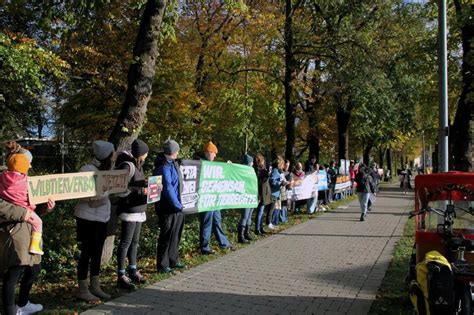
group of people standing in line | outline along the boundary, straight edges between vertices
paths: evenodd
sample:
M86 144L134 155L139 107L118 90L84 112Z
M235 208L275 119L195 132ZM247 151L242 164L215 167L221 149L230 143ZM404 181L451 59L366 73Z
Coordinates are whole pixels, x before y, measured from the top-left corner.
M82 172L118 169L126 170L128 177L128 190L118 196L104 195L81 199L75 207L76 229L80 255L77 266L78 298L88 302L94 302L112 297L101 289L99 278L102 252L107 235L107 224L110 219L113 203L121 222L120 237L117 250L117 287L132 291L136 285L145 281L138 268L137 253L142 224L146 221L148 186L142 167L149 153L148 144L137 138L131 145L131 149L117 153L112 143L100 140L94 141L92 145L93 159L78 171ZM27 175L32 159L31 153L11 141L8 145L7 165L9 169L0 175L0 241L7 246L0 248L1 267L4 271L2 297L5 314L32 313L40 311L43 306L29 302L29 292L40 269L42 250L40 245L42 227L41 220L36 213L45 213L54 209L55 201L50 199L47 204L36 207L29 204L28 197ZM258 181L258 203L255 216L255 235L264 234L277 228L278 223L287 221L288 211L299 212L303 202L307 203L308 213L313 213L319 209L325 209L334 197L334 189L338 172L334 162L321 167L313 156L305 164L305 171L298 161L290 172L290 161L278 155L272 162L269 169L262 153L253 157L245 153L242 164L254 167ZM157 244L157 272L169 273L186 267L179 259L179 245L184 225L183 205L181 201L183 178L178 161L180 146L175 140L166 140L155 161L153 174L162 176L162 186L161 198L155 205L160 231ZM222 227L220 210L200 213L200 254L207 255L214 253L209 243L213 232L220 249L233 249ZM327 171L328 190L319 192L316 197L302 201L292 201L287 198L287 191L304 178L305 174L316 172L323 168ZM368 168L362 164L357 170L352 162L349 170L351 179L356 184L362 211L361 222L365 217L369 204L368 192L375 192L376 182ZM253 208L242 209L237 229L239 243L250 242ZM204 145L203 154L196 157L213 162L219 152L216 145L210 141ZM15 303L15 288L23 269L18 303ZM358 179L358 174L371 174L364 183Z

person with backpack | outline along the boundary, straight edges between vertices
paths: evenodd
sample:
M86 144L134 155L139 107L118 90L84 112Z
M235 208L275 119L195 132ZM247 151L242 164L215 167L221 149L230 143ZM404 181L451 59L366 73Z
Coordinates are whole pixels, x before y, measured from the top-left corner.
M101 299L110 299L110 295L102 291L100 287L99 276L100 272L102 251L107 235L107 223L110 219L111 205L110 199L108 195L102 195L100 196L80 199L79 203L76 205L74 214L76 218L77 228L77 241L79 242L80 256L77 266L77 277L79 288L76 297L87 302L97 302ZM98 140L93 142L93 151L94 157L92 161L80 168L79 172L90 172L111 170L112 164L115 160L116 156L114 145L109 142ZM90 288L89 290L87 277L90 270Z
M371 174L371 170L366 166L362 164L359 169L358 173L356 174L355 181L357 185L357 189L358 197L360 203L361 211L360 221L364 221L367 214L368 206L370 195L374 193L374 183Z
M124 196L120 198L117 204L117 213L121 221L121 232L117 252L117 262L118 266L117 275L117 287L122 289L129 290L135 289L135 284L144 283L144 278L138 270L137 265L137 252L142 224L146 221L147 196L148 194L147 183L143 171L143 165L149 151L148 145L140 139L136 139L131 146L131 151L123 151L118 156L115 164L117 169L127 170L128 178L128 189ZM126 274L125 261L128 257L128 277Z

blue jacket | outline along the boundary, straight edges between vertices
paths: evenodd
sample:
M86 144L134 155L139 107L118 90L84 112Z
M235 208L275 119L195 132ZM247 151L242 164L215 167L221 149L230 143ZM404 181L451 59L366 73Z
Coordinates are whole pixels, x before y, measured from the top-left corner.
M183 185L182 175L177 162L175 161L166 160L165 154L159 154L156 159L155 164L155 169L153 175L157 176L161 174L163 188L160 200L155 205L156 214L169 214L181 212L183 208L180 195Z
M281 178L278 168L273 168L271 172L269 180L271 191L271 196L274 198L280 198Z

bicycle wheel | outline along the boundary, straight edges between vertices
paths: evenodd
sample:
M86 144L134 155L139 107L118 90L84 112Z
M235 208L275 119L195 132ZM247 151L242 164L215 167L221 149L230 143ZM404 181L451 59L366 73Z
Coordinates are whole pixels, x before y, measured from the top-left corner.
M471 289L469 284L462 284L457 286L456 290L455 303L455 314L460 315L472 315L472 300Z

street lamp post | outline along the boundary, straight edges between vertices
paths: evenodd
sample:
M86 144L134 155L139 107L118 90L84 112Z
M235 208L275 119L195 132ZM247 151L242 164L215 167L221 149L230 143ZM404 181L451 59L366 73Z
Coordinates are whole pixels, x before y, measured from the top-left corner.
M448 103L447 96L448 92L447 81L447 45L446 40L447 36L446 23L446 0L438 0L438 13L439 51L438 55L439 69L439 117L438 140L438 172L448 172Z
M422 132L422 169L424 175L426 172L426 159L425 144L424 129Z

